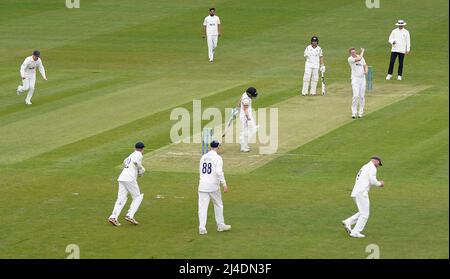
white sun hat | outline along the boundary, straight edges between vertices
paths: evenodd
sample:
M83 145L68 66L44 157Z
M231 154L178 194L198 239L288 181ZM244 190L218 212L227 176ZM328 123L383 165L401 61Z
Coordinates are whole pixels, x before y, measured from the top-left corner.
M398 20L396 24L394 25L399 26L405 26L408 24L403 20Z

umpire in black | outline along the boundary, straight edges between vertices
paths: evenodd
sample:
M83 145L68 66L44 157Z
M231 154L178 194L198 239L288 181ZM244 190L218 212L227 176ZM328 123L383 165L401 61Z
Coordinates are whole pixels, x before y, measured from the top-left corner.
M397 57L399 58L398 75L397 79L402 81L404 55L411 53L410 52L411 45L410 40L410 36L409 31L405 29L406 23L404 20L398 20L396 24L397 28L392 31L389 37L389 42L392 46L391 51L390 63L389 65L388 74L385 80L390 80L392 77L395 62Z

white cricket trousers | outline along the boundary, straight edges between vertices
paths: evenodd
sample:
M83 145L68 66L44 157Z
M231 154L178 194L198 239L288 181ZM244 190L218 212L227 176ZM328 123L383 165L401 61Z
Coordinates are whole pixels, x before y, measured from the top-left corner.
M110 217L116 219L119 217L120 213L125 205L127 201L127 196L129 192L132 198L132 202L128 211L126 215L130 217L130 218L134 218L134 216L140 205L143 199L144 194L141 194L137 181L119 181L118 192L118 196L112 213Z
M248 149L250 148L248 144L250 138L251 140L255 133L256 135L256 126L252 116L251 117L252 120L247 120L245 116L246 115L242 113L240 116L241 124L241 130L239 138L240 140L241 150L244 149Z
M22 80L22 85L19 85L18 90L21 93L28 91L27 98L26 96L25 102L31 102L31 100L33 96L35 88L36 78L35 74L34 76L30 76L24 77L26 78Z
M363 116L365 103L365 98L366 82L365 77L361 78L353 78L352 81L353 98L352 99L352 116L356 116L358 112L358 116ZM358 104L359 106L359 111L358 108Z
M370 204L369 197L365 195L361 194L353 198L357 206L358 210L358 212L345 220L343 221L346 223L351 225L356 224L354 228L352 229L352 233L359 233L363 231L366 224L368 220L370 211Z
M316 94L317 85L319 78L319 68L315 68L308 66L310 65L305 64L305 70L304 74L303 81L302 95L306 95L308 94L308 90L310 83L310 79L311 81L311 86L310 91L312 95ZM312 80L311 78L312 75Z
M206 229L207 217L208 207L211 199L214 206L215 218L217 226L221 226L225 225L223 213L223 204L220 189L213 192L203 192L199 191L198 194L199 199L198 200L198 205L199 229Z
M212 61L214 60L214 53L218 43L218 35L209 35L207 36L208 54L209 60Z

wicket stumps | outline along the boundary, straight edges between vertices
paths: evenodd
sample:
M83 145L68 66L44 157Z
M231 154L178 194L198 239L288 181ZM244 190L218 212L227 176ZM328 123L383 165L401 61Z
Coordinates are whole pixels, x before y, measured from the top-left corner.
M212 141L213 133L213 129L211 128L203 128L202 133L202 155L207 153L209 149L209 146Z
M372 91L373 87L373 68L372 66L368 66L367 83L367 89L368 91Z

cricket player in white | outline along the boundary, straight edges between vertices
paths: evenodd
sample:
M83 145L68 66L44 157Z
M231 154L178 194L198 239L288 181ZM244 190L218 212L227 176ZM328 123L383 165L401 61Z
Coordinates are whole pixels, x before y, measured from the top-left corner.
M386 76L386 80L390 80L392 76L394 68L395 61L398 55L399 60L398 71L398 75L397 79L402 81L404 56L410 53L411 46L410 35L409 31L404 28L407 24L404 20L398 20L396 24L397 28L392 31L389 37L388 41L391 46L391 53L390 62L388 70L388 75Z
M203 38L207 37L208 52L209 62L213 62L214 60L214 53L218 43L218 38L221 34L221 23L219 17L215 15L215 8L211 8L209 11L209 15L205 18L203 23L204 29Z
M259 126L256 126L254 118L252 112L252 99L257 97L258 93L254 87L249 87L243 94L240 100L239 104L240 110L240 114L239 112L241 122L240 145L241 145L240 152L250 152L249 140L256 132Z
M223 169L223 161L220 155L218 155L219 142L214 140L210 143L211 150L202 156L199 165L200 178L198 190L198 198L199 196L198 205L199 229L199 233L202 235L207 234L206 226L207 218L207 213L210 200L213 202L216 222L217 226L217 231L222 232L232 229L230 225L225 224L223 213L223 206L220 188L221 183L225 193L229 191L225 179Z
M36 69L37 67L44 80L47 80L45 69L42 62L40 58L40 52L37 50L35 50L32 55L26 58L25 59L20 68L20 74L22 81L22 85L19 85L17 89L17 94L19 95L24 92L28 90L27 98L26 96L25 103L27 106L32 104L31 100L33 96L35 88L36 78Z
M365 51L362 47L360 55L357 55L355 48L349 48L350 57L348 58L348 62L351 68L351 81L353 94L352 103L352 118L354 119L358 116L360 119L363 115L364 111L365 99L366 81L365 76L368 71L368 67L363 56ZM359 104L359 110L357 109Z
M316 95L317 84L319 79L319 67L321 72L325 72L325 67L323 57L323 52L320 46L318 46L319 41L318 37L314 36L311 39L311 44L307 46L304 52L304 56L306 60L305 63L305 70L303 80L302 96L306 96L308 94L308 90L310 85L310 79L311 81L311 90L310 88L311 95Z
M369 195L368 194L371 186L384 187L384 181L378 181L376 176L377 172L377 168L382 165L381 159L377 156L373 156L370 161L361 168L357 174L355 184L351 196L354 200L358 208L358 212L342 222L346 231L350 234L351 237L360 238L366 237L362 234L361 234L368 220L369 216L369 207L370 209ZM351 227L356 224L353 229Z
M118 179L119 188L118 189L118 197L111 215L108 221L115 226L120 226L118 219L120 213L127 201L127 196L129 192L133 200L124 219L135 225L140 224L133 218L143 199L144 194L140 192L139 186L137 182L137 177L143 175L146 169L142 166L143 150L145 146L141 141L135 144L135 151L126 158L123 162L123 169Z

